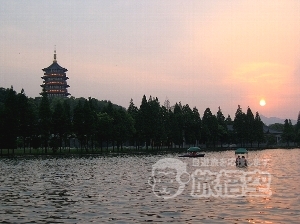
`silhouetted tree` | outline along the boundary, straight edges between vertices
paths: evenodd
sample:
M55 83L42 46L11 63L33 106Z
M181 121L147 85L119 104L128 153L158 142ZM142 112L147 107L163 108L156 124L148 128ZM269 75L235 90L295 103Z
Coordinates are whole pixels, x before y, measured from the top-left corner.
M114 139L117 143L117 145L118 149L123 146L123 143L131 137L132 137L135 131L134 124L134 122L132 118L125 110L121 109L118 109L114 111L113 118L113 127Z
M71 109L69 101L69 99L65 99L63 103L63 111L64 115L63 116L65 120L64 121L65 129L64 127L63 139L65 143L65 146L67 146L67 141L69 146L70 142L70 140L72 132L72 118ZM70 150L70 145L69 147L69 152Z
M105 112L101 112L97 114L97 134L97 139L99 143L100 141L101 150L102 152L102 145L103 141L106 141L107 145L106 145L108 148L108 144L111 139L112 139L113 131L113 118Z
M57 148L59 145L60 151L62 146L63 137L68 130L66 129L68 128L67 121L67 115L65 111L64 112L64 108L60 101L58 101L52 114L52 134L54 135L53 137L52 144L54 144L53 147L54 152Z
M259 144L264 141L264 134L263 127L264 125L262 121L261 120L260 116L258 112L256 112L256 113L253 125L254 133L254 139L257 143L259 148Z
M83 145L85 145L85 127L84 122L85 122L83 106L81 101L80 100L76 106L75 106L73 114L73 131L80 143L80 147L82 150Z
M300 143L300 111L298 114L297 122L295 126L295 141L296 141L299 147Z
M18 113L19 123L19 130L18 134L21 139L22 139L22 143L24 151L25 154L25 151L26 143L28 144L30 143L30 139L33 134L36 127L37 121L37 117L34 110L34 105L30 103L28 98L25 94L24 90L22 88L21 93L20 92L17 96L17 102L18 110L17 108Z
M227 125L225 120L225 116L224 116L220 107L218 107L217 116L216 116L218 123L218 140L220 140L221 144L222 147L223 143L224 142L228 140L228 130Z
M214 116L211 112L210 108L207 108L204 112L204 114L202 120L202 133L203 139L205 140L207 147L212 142L215 147L216 143L218 134L218 122L216 116Z
M290 142L294 141L295 137L294 129L290 119L286 119L284 122L284 127L282 136L282 140L287 143L287 146L289 146Z
M45 90L43 90L42 94L42 98L39 107L39 132L41 136L42 142L45 149L45 153L47 153L48 143L50 135L51 127L51 123L52 113L50 109L50 105L49 100L47 94Z
M134 105L133 100L134 99L131 99L129 105L128 109L127 110L128 113L132 118L134 122L134 127L136 131L137 129L137 123L136 121L138 117L138 112L139 114L138 108ZM139 138L138 137L138 133L139 132L135 131L131 139L130 138L130 143L137 146L138 145L137 142Z
M171 131L172 141L175 145L179 145L181 147L183 143L183 127L184 123L182 110L182 106L180 102L178 104L176 103L174 107L174 112L170 114L171 126Z
M137 126L136 124L137 129L138 137L139 135L139 140L143 142L146 142L146 146L147 150L150 142L151 128L150 113L150 109L145 95L144 95L139 109L136 122L137 122Z
M246 127L245 127L247 131L246 136L246 142L251 144L251 146L252 148L252 144L255 138L254 120L254 116L250 108L250 107L247 108L246 119Z
M14 154L14 150L17 146L17 142L19 123L18 102L17 95L12 86L10 89L7 89L7 92L5 97L4 106L2 113L2 132L2 140L1 138L2 147L7 149L11 149Z
M246 115L247 114L243 113L242 109L239 104L238 107L238 108L235 114L234 122L233 127L236 134L238 140L242 146L244 146L247 135L247 120Z

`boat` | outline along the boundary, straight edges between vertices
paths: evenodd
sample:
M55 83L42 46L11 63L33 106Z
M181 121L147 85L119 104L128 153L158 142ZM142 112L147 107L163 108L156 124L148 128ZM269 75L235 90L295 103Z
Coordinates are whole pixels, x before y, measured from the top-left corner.
M179 157L190 157L194 158L199 157L203 157L206 155L204 154L199 154L193 155L189 154L185 154L183 155L179 155Z
M193 158L198 157L204 157L205 154L204 153L200 153L201 149L198 147L191 147L187 150L187 154L179 155L179 157L189 157Z
M248 163L245 157L245 163L243 164L242 165L237 163L237 159L239 155L239 154L244 155L241 157L244 157L245 154L248 155L248 153L247 149L243 148L239 148L235 150L236 160L236 166L240 168L243 168L248 166Z

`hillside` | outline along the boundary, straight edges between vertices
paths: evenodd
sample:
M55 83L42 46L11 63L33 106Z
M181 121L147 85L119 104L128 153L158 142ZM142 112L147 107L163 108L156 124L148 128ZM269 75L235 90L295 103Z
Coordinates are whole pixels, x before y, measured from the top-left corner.
M284 118L284 119L275 117L266 117L262 115L260 115L261 120L268 126L268 125L277 123L284 124L285 119L288 119L290 118ZM292 119L291 120L291 121L294 126L297 122L296 120Z

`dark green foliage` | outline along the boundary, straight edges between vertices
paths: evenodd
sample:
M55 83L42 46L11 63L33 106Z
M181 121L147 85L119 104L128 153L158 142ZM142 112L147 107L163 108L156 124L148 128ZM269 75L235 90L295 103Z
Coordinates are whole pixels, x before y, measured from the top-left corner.
M138 136L136 131L137 129L137 121L136 123L138 116L138 108L134 105L133 100L134 99L131 99L129 105L128 109L127 110L128 114L130 115L133 120L134 124L134 131L133 135L129 138L129 143L130 145L134 145L137 146L137 142L139 141L139 136Z
M46 154L47 153L48 143L49 145L49 140L51 132L51 124L52 112L51 112L49 100L46 92L44 91L43 90L42 97L39 107L39 133L40 131L43 146L45 149Z
M18 102L17 95L15 91L14 92L13 87L10 87L12 88L6 90L6 92L4 100L4 107L2 110L1 115L2 113L1 120L1 148L14 149L17 147L16 142L18 134L19 123Z
M292 143L295 139L295 135L294 128L292 124L290 119L286 119L284 123L284 127L282 136L282 140L287 143L287 145L288 147L291 141Z
M8 89L7 89L0 87L0 110L1 108L4 109L4 103L6 98L7 92L8 94Z
M249 142L251 145L252 148L252 144L255 139L255 133L254 120L254 116L250 108L248 106L246 116L246 123L245 125L247 130L246 137L246 142Z
M81 149L83 145L84 147L85 145L86 141L85 124L84 126L85 118L84 111L81 100L79 101L77 105L74 109L73 116L73 131L75 135L80 142L81 144Z
M239 104L238 107L238 108L235 114L235 117L233 127L236 134L237 139L242 146L244 146L246 142L247 136L247 126L248 128L247 119L247 115L244 113L243 113L242 109Z
M218 130L218 139L221 143L221 145L225 142L229 141L228 140L228 130L226 122L225 117L222 112L221 108L219 106L217 114ZM229 115L228 114L229 118L227 119L230 119L231 119ZM228 120L228 124L230 121Z
M180 102L179 101L179 104L176 103L174 107L174 112L170 114L172 115L170 116L171 122L171 134L172 142L176 145L182 146L183 142L184 121L183 118L182 106Z
M37 126L37 121L36 106L32 103L30 101L26 95L25 94L24 90L22 88L21 94L20 92L17 96L18 104L19 130L18 136L21 138L22 144L25 152L25 146L30 146L31 138L31 137L34 133Z
M256 113L253 125L254 133L254 141L258 142L257 143L259 148L259 144L263 142L265 140L264 137L263 127L264 125L262 121L261 120L260 116L258 112L256 112Z
M182 107L183 127L183 128L185 143L188 144L196 145L196 142L200 140L201 132L201 121L199 113L197 109L195 108L194 107L192 111L189 105L186 105Z
M269 125L269 129L270 128L277 131L282 132L283 132L284 128L284 124L276 123L274 124Z
M164 146L168 146L166 147L170 148L172 144L171 138L172 140L171 133L171 124L170 115L171 111L164 106L163 105L160 109L160 131L162 134L160 137L162 142L158 143L158 147Z
M208 147L210 144L214 144L212 145L215 146L218 138L218 121L215 115L212 114L210 108L207 108L204 112L204 114L202 120L202 133L203 139Z
M225 124L228 125L233 125L233 122L229 114L228 116L225 120Z
M296 141L299 147L300 144L300 111L298 114L297 122L295 126L295 143Z
M151 113L149 104L148 103L145 94L142 99L142 100L139 111L137 115L136 125L137 129L138 134L139 133L138 137L140 142L146 142L147 149L150 143L150 139L153 137L152 128L153 127L151 124L152 119L150 116Z
M242 145L255 143L259 144L265 141L264 125L257 111L254 116L249 106L245 115L239 105L233 121L229 115L226 120L220 107L215 116L209 108L205 109L202 120L196 107L192 108L187 104L182 106L180 102L171 107L169 100L162 106L157 98L150 96L148 100L144 94L139 108L135 106L131 99L127 110L108 101L102 101L92 98L48 98L45 92L39 97L33 99L26 96L24 90L17 94L12 87L8 89L0 88L0 148L11 149L10 153L17 147L27 148L45 148L46 153L49 146L56 152L69 146L71 138L77 138L81 148L87 151L95 149L100 146L102 151L103 143L122 149L124 144L138 147L143 146L154 148L194 145L205 144L209 146L237 143ZM300 112L297 123L294 127L289 119L283 124L269 125L272 129L283 132L282 139L288 145L292 142L300 142ZM269 144L277 143L275 137L268 133L267 138Z
M105 112L101 112L97 114L96 138L100 144L102 150L102 145L103 141L106 141L107 143L110 141L111 141L113 134L113 118Z
M59 147L61 151L63 141L67 142L68 137L71 133L71 120L70 107L67 101L57 101L54 110L52 114L52 121L51 119L52 124L51 129L52 137L55 138L55 144L51 145L55 151Z

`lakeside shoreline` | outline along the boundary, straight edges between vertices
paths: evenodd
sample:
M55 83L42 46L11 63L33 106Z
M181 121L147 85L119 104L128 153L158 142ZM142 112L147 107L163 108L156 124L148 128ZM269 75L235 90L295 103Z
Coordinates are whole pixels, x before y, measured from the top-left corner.
M138 148L140 149L132 148L126 148L120 149L114 148L104 148L101 150L100 148L94 149L87 149L89 150L83 149L74 148L68 149L59 149L55 152L51 149L47 149L47 152L45 152L45 149L25 149L25 153L23 149L1 149L0 157L5 157L34 156L73 156L71 155L78 156L76 155L83 156L95 156L99 155L104 156L133 155L161 154L176 153L185 153L188 148L164 148L158 149L149 147L148 149L144 148ZM249 152L254 151L260 151L270 149L300 149L296 146L288 146L290 147L284 146L280 146L274 147L245 147ZM210 147L206 148L202 148L204 152L214 152L235 151L238 147L230 148L226 147Z

